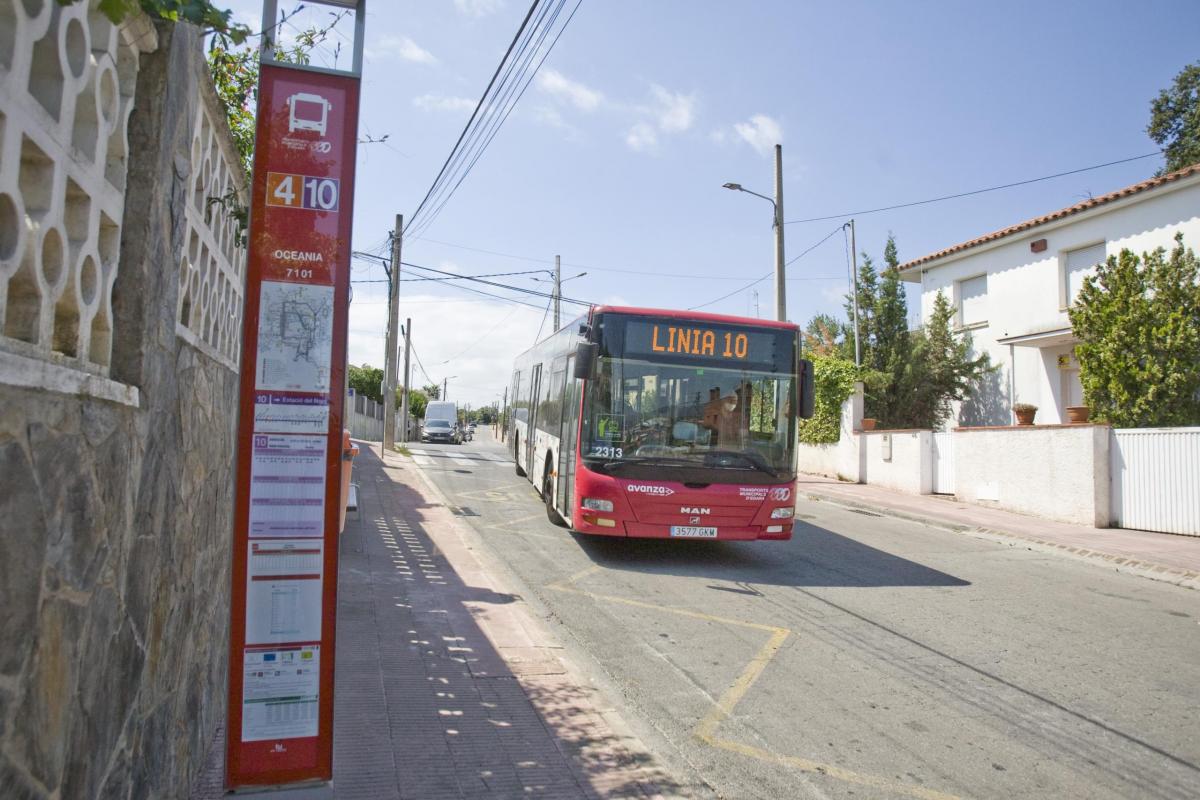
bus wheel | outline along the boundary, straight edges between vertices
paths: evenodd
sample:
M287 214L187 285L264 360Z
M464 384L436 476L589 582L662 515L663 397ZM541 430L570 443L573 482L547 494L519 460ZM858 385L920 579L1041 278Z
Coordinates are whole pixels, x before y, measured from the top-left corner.
M542 492L544 500L548 520L553 524L560 527L565 527L565 522L561 516L554 508L553 485L549 468L547 468L543 484L543 488Z
M515 474L520 477L525 477L526 473L519 463L520 453L520 445L519 434L514 434L513 438L514 460L514 464Z

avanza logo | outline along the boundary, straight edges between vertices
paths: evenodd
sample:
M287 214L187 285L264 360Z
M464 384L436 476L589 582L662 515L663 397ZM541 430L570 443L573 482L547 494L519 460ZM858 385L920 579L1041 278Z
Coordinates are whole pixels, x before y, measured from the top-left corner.
M664 486L652 485L630 484L625 487L627 492L661 496L669 496L675 493L673 489Z
M707 507L697 507L683 506L680 510L680 514L697 515L711 515L711 510Z

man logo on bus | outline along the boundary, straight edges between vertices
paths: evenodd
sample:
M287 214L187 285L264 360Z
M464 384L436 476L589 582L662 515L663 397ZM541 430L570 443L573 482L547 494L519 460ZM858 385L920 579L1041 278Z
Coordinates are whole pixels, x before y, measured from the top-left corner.
M774 501L787 501L790 497L790 488L786 487L777 487L770 490L770 499Z

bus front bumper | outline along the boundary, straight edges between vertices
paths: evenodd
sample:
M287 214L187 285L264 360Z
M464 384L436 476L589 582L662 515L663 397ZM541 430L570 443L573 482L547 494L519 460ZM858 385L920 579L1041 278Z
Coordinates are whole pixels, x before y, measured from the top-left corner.
M674 536L670 525L617 520L608 515L582 511L577 513L573 528L580 533L631 538L684 539L718 541L787 540L792 538L792 520L781 520L781 524L762 526L722 526L717 528L716 536Z

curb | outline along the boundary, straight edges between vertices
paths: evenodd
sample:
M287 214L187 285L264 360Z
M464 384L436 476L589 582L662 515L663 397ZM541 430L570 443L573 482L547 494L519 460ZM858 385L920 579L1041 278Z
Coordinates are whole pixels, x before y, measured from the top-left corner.
M1112 567L1116 572L1121 572L1194 590L1200 591L1200 573L1128 557L1055 542L1000 529L960 524L940 517L905 512L880 504L851 500L838 496L806 490L798 493L812 501L829 503L851 509L864 510L950 532L975 536L1011 546L1023 545L1032 550L1061 555L1099 567L1104 566Z

